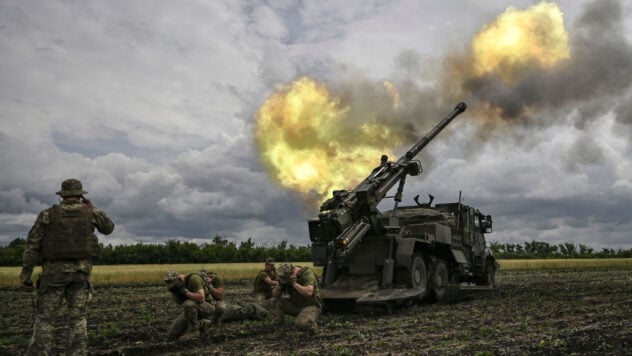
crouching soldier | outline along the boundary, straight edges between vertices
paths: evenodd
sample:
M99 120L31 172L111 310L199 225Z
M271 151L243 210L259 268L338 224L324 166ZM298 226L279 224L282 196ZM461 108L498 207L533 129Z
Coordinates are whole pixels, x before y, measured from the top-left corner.
M280 265L278 270L279 284L273 291L273 295L276 299L275 304L273 308L275 321L280 324L283 323L285 314L291 315L296 317L294 323L299 329L310 331L315 334L318 332L317 321L321 313L322 301L320 294L320 290L317 278L313 271L306 267L294 266L290 264L284 263ZM280 298L285 291L289 295L288 299Z
M215 313L215 308L213 304L213 298L210 293L203 277L196 273L184 275L172 270L167 273L164 280L175 301L182 306L183 311L173 322L168 331L168 338L183 341L190 340L199 337L201 332L206 332L210 326L211 321L207 319Z
M207 300L213 305L214 309L213 316L212 320L214 325L218 325L221 323L222 317L226 310L226 305L224 302L224 286L223 281L220 276L213 272L206 272L205 270L201 270L199 274L204 280L208 296Z
M266 258L265 265L263 270L259 271L255 279L254 286L254 295L256 303L262 303L266 300L272 298L272 292L274 288L278 285L278 280L274 264L274 260L271 258Z
M246 302L235 305L228 305L224 300L224 286L223 281L220 276L213 272L208 272L201 270L199 274L204 280L208 289L208 293L213 299L210 303L214 305L215 310L213 314L213 325L219 325L224 322L228 322L244 320L261 320L267 318L269 313L266 309L259 305L254 303Z

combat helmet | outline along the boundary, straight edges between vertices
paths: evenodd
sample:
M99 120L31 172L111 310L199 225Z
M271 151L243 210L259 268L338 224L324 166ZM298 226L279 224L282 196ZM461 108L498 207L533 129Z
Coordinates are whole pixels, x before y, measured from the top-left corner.
M167 285L169 287L176 285L179 280L180 273L174 270L170 270L166 272L164 279L164 281Z
M277 271L279 278L289 278L289 277L292 272L293 265L286 263L282 263L279 267Z
M56 194L62 197L75 196L79 196L89 193L83 190L82 184L78 179L70 178L72 179L67 179L62 182L60 191L56 192Z

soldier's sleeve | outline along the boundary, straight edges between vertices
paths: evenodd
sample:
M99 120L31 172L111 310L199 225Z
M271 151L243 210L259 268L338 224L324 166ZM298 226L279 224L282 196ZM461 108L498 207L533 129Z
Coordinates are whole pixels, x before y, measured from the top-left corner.
M190 291L196 293L200 290L204 289L204 285L205 283L203 279L197 275L193 274L189 279L188 283L185 287Z
M113 221L109 218L105 212L97 208L93 208L93 216L92 223L96 228L99 232L105 235L109 235L114 229L114 225Z
M23 253L23 267L20 275L21 281L24 281L31 278L33 270L36 265L41 263L41 251L42 241L44 234L44 224L48 222L48 214L46 210L40 213L28 234L25 249Z
M316 286L317 283L315 274L310 270L308 269L302 274L301 279L299 282L301 285L305 286L309 285Z
M222 278L218 276L214 276L212 282L213 287L216 288L220 288L224 287Z

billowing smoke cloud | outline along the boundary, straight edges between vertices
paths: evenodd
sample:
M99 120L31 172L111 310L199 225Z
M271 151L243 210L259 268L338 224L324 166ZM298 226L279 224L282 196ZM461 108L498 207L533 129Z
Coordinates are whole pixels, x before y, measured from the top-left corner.
M555 117L565 117L564 113L574 112L574 123L581 129L587 121L611 111L617 113L617 121L622 124L632 123L628 108L632 105L632 46L625 37L624 12L621 2L614 0L589 3L575 22L568 29L568 56L545 52L546 46L559 47L558 52L564 52L565 35L553 30L556 20L561 21L561 13L554 3L542 3L526 10L509 9L485 27L465 50L451 54L442 60L446 64L430 86L422 86L415 79L423 73L437 70L414 62L416 58L409 53L401 55L398 60L399 70L408 74L405 81L395 82L403 104L390 120L396 123L403 123L404 127L415 126L419 129L427 128L438 115L452 104L464 99L469 105L468 113L476 115L488 125L500 120L506 124L547 125L555 123ZM486 71L478 69L478 52L482 51L477 45L479 38L510 13L520 13L524 18L525 30L537 49L529 61L515 63L513 58L505 58L492 63L493 67ZM343 92L360 93L365 92L366 83L362 84L359 91L357 82L351 81L339 86ZM499 43L492 43L486 50L492 52L494 59L505 54L498 52ZM512 32L518 26L524 25L519 18L507 26ZM544 65L542 57L547 57L551 63ZM428 120L432 122L420 127L420 123ZM559 12L557 19L550 13ZM510 47L511 52L516 52L516 47Z
M523 10L511 7L484 26L465 49L456 50L442 59L444 66L423 66L413 52L405 52L396 58L396 78L378 82L346 67L330 73L331 77L312 81L319 86L329 102L325 106L336 108L336 114L324 112L322 104L314 104L314 94L284 87L271 96L260 110L257 130L258 143L263 161L273 176L284 186L301 194L313 203L328 196L333 189L351 188L377 164L379 155L375 150L383 151L409 146L453 108L457 102L464 100L469 104L468 115L477 117L478 137L484 139L501 135L529 136L529 128L556 124L556 118L564 118L572 111L573 122L580 128L589 120L612 110L629 91L632 80L632 48L623 34L623 9L618 1L590 3L571 29L567 31L562 13L555 3L543 2ZM588 147L593 141L588 137L568 152L567 168L574 171L579 165L593 163L600 159L602 153ZM619 111L619 122L626 123L625 109ZM314 181L321 186L314 200ZM302 81L311 80L303 78L290 86L298 87ZM347 169L350 159L354 164L353 169ZM290 180L286 174L294 169Z
M582 125L588 120L613 109L618 110L617 106L629 91L632 84L632 48L624 36L622 5L618 1L610 0L590 3L569 32L571 54L570 58L549 69L528 71L526 77L514 86L506 86L497 78L486 76L467 80L464 84L464 89L471 93L477 102L486 103L499 109L503 120L513 120L530 116L526 122L531 122L544 110L549 110L554 113L559 110L577 110L576 121L577 125ZM546 121L539 124L544 124L551 121L549 116Z

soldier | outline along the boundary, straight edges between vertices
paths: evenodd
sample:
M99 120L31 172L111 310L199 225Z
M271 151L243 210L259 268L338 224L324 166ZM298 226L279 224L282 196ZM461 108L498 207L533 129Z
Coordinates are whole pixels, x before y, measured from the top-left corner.
M198 273L204 278L204 279L214 300L215 311L213 315L213 324L219 325L223 322L230 322L242 320L261 320L267 318L269 313L266 309L256 303L244 302L238 304L228 305L223 299L224 288L223 285L223 280L216 273L203 270Z
M273 288L278 285L278 279L277 277L273 259L271 258L266 258L264 269L259 272L255 279L254 286L254 291L255 301L258 303L263 303L267 299L272 298L272 294Z
M164 280L168 289L171 293L174 300L183 307L183 311L173 322L168 331L168 338L183 341L194 339L200 336L200 331L206 332L210 326L210 322L207 318L211 317L214 313L215 309L213 297L203 277L197 273L192 273L185 275L173 270L167 272Z
M26 247L23 256L23 266L20 276L22 290L29 292L33 291L32 274L34 265L42 264L42 271L37 281L37 297L36 314L33 333L28 346L26 355L47 355L51 351L56 319L65 298L69 315L69 333L66 344L65 355L85 355L87 351L87 305L91 292L90 277L92 269L92 259L98 252L98 240L94 232L95 228L102 234L108 235L114 230L114 223L103 211L94 207L91 201L83 197L86 193L78 179L67 179L61 183L61 190L55 193L61 197L61 203L41 211L28 235Z
M207 272L204 270L202 270L198 273L202 276L209 291L208 295L212 297L211 303L215 306L215 310L213 314L213 324L218 326L221 322L221 318L226 310L226 305L223 300L224 288L223 280L216 273L212 272Z
M230 304L225 306L225 310L221 318L221 323L227 322L231 322L245 320L263 320L269 317L269 311L262 306L256 303L248 302L240 302L237 304Z
M276 299L274 316L277 323L283 323L284 315L288 314L296 317L294 324L299 328L310 331L315 334L319 331L318 330L316 321L321 314L322 302L320 294L320 290L317 278L313 271L306 267L294 266L283 262L278 269L279 284L273 291L273 295ZM285 291L289 296L288 300L280 297Z

